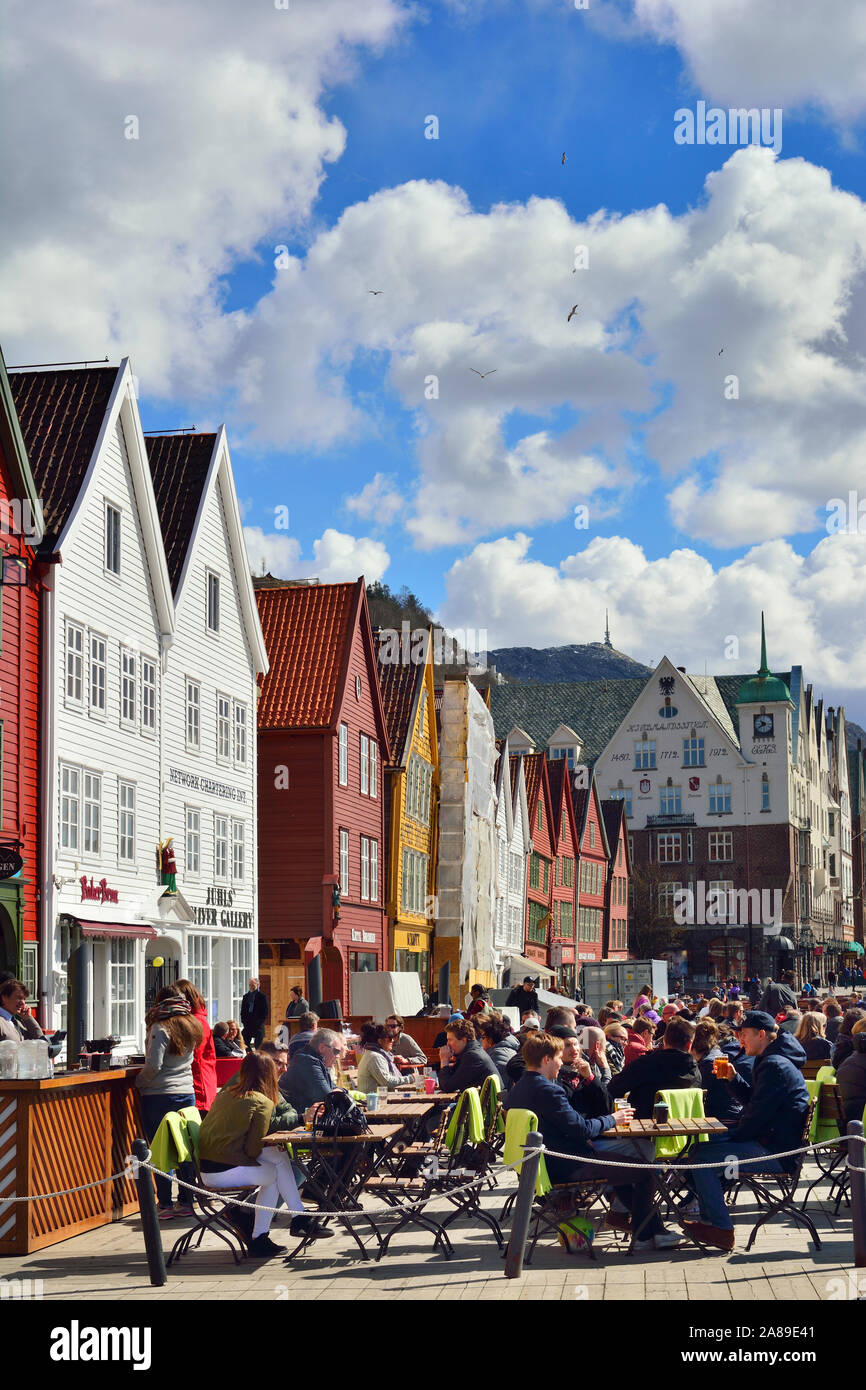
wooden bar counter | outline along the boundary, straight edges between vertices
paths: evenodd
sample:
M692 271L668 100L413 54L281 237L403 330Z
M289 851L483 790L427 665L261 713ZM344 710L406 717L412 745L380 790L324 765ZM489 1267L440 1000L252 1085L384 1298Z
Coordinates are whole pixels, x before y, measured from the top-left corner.
M0 1080L0 1255L29 1253L130 1214L138 1208L135 1184L129 1177L67 1196L26 1203L6 1203L5 1195L31 1195L73 1188L122 1171L134 1137L141 1134L138 1095L134 1082L140 1067L99 1072L71 1072L46 1080Z

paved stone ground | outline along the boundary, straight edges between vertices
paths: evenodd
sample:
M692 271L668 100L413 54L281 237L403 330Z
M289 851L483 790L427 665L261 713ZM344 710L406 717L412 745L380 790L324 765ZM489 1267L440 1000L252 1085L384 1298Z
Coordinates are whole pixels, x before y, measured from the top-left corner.
M744 1249L754 1219L751 1198L743 1192L734 1211L738 1246L732 1254L705 1256L688 1244L678 1251L629 1257L612 1232L602 1229L595 1242L596 1259L566 1255L552 1238L540 1241L531 1265L519 1279L506 1280L493 1236L486 1227L461 1220L449 1228L456 1252L448 1262L432 1252L432 1236L416 1229L399 1233L381 1264L364 1260L347 1232L313 1246L288 1266L282 1258L235 1265L226 1247L209 1234L201 1247L168 1272L168 1284L158 1289L149 1284L140 1219L134 1216L27 1256L0 1258L0 1281L15 1277L42 1280L44 1300L196 1300L200 1299L307 1300L361 1300L387 1293L414 1300L537 1300L816 1301L851 1296L848 1276L853 1260L850 1216L845 1206L837 1219L821 1199L827 1190L825 1182L813 1192L809 1207L824 1246L816 1253L805 1230L779 1218L761 1228L751 1252ZM484 1196L482 1205L497 1215L514 1180L510 1174L501 1176L499 1189ZM177 1220L161 1226L167 1252L185 1224ZM271 1236L292 1248L284 1217L276 1217ZM857 1272L866 1288L866 1270ZM807 1166L808 1181L818 1170Z

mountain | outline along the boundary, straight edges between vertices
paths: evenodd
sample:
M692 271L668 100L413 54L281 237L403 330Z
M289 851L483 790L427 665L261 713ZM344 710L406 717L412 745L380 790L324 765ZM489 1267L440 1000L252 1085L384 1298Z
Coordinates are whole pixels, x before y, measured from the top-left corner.
M849 749L856 750L858 738L862 743L864 748L866 748L866 731L858 723L846 720L847 745Z
M601 642L540 649L516 647L493 650L487 653L488 664L495 667L500 674L523 683L547 684L608 678L649 676L653 670Z

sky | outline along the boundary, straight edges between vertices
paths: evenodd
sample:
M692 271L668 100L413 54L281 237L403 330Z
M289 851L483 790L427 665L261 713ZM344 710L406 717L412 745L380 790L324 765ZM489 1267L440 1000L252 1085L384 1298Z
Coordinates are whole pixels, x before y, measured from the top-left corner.
M613 645L637 659L723 674L756 667L762 609L774 668L800 663L819 694L866 724L866 420L866 15L848 0L798 6L779 0L197 0L5 0L0 79L4 128L0 338L8 364L130 356L145 428L227 426L253 572L408 584L446 626L486 633L486 647L601 641L608 608ZM764 112L761 128L740 129L739 108Z

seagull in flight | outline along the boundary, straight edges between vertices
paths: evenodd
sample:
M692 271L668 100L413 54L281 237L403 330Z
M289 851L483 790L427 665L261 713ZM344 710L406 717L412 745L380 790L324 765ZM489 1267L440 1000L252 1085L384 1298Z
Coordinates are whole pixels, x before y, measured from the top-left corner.
M579 306L576 303L572 308L567 318L567 322L570 322L572 318L577 312Z
M722 355L723 351L724 353L724 348L720 349L718 354L716 355Z
M488 371L483 373L474 368L470 368L470 372L471 371L478 375L483 379L488 375L492 374L499 369L491 369Z
M368 294L369 293L375 296L375 295L379 295L383 293L383 291L379 290L368 290Z
M566 152L563 152L561 158L561 165L564 166L567 161L567 157Z

